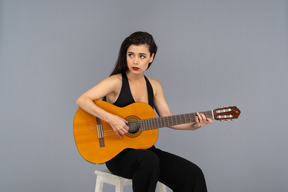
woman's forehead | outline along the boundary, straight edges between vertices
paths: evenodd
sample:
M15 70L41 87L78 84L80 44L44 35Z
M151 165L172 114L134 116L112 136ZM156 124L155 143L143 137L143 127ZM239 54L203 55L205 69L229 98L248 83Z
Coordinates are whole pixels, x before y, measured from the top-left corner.
M142 53L150 53L148 45L144 44L140 44L142 45L130 45L127 50L127 52Z

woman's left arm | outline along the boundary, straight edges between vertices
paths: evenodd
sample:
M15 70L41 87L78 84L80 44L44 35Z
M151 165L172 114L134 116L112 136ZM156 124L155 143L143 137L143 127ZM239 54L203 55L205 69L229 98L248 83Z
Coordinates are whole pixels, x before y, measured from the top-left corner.
M157 80L151 79L153 81L151 81L153 86L154 96L154 105L157 112L160 117L167 116L171 116L172 114L171 112L164 96L163 90L160 84ZM204 114L200 113L197 113L196 119L194 123L181 124L179 125L170 126L170 128L176 129L191 130L195 130L204 126L207 124L211 124L212 123L212 119L208 118L206 118Z

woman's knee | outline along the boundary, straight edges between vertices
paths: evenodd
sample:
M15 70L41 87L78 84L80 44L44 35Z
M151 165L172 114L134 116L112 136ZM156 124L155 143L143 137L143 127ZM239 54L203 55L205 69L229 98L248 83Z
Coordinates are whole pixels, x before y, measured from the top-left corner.
M143 168L150 169L157 169L158 171L160 164L160 160L158 156L154 152L147 150L137 150L137 161L136 161L138 165L139 166Z
M186 173L189 179L190 178L194 179L197 178L203 178L204 176L203 172L201 168L195 164L192 163L190 167L189 165L189 169L187 169Z

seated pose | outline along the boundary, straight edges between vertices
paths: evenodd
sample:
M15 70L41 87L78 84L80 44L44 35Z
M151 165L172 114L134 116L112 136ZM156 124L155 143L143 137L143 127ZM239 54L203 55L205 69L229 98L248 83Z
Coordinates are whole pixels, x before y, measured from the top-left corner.
M157 51L157 47L152 36L146 32L135 32L126 38L121 45L118 58L114 69L110 76L89 90L79 97L76 103L83 110L109 123L114 131L120 138L127 133L129 128L126 120L118 116L108 112L96 105L93 101L104 98L104 100L119 107L123 107L135 102L143 102L148 104L155 109L160 117L172 115L165 99L161 85L157 80L145 76L144 73L151 65L155 57ZM123 177L132 179L133 192L154 192L158 181L162 182L175 192L206 192L207 189L203 173L199 167L193 163L183 158L161 150L153 146L148 149L126 149L119 153L117 156L106 162L106 166L112 173ZM211 124L212 120L201 113L197 113L196 120L194 123L190 123L171 126L170 128L186 130L195 130L207 124Z

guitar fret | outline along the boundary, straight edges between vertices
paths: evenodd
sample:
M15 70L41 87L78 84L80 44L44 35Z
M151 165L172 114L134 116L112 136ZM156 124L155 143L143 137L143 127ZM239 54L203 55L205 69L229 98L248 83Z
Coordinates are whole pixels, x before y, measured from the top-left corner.
M156 127L154 128L159 127L158 123L154 118L153 120L153 127Z
M168 118L163 118L162 121L161 127L162 127L169 124L165 123L165 120Z
M139 127L139 131L142 131L143 129L143 124L141 120L140 119L137 123L137 124Z
M146 129L145 119L143 122L143 130L147 130Z
M175 124L173 123L177 124L177 118L179 117L175 116L170 118L172 119L171 120L169 124Z
M159 121L158 121L155 119L153 119L155 126L156 127L160 127L160 125Z
M150 122L151 121L146 121L147 123L147 128L151 127Z
M146 121L144 119L143 123L144 127L143 125L143 130L147 130Z

